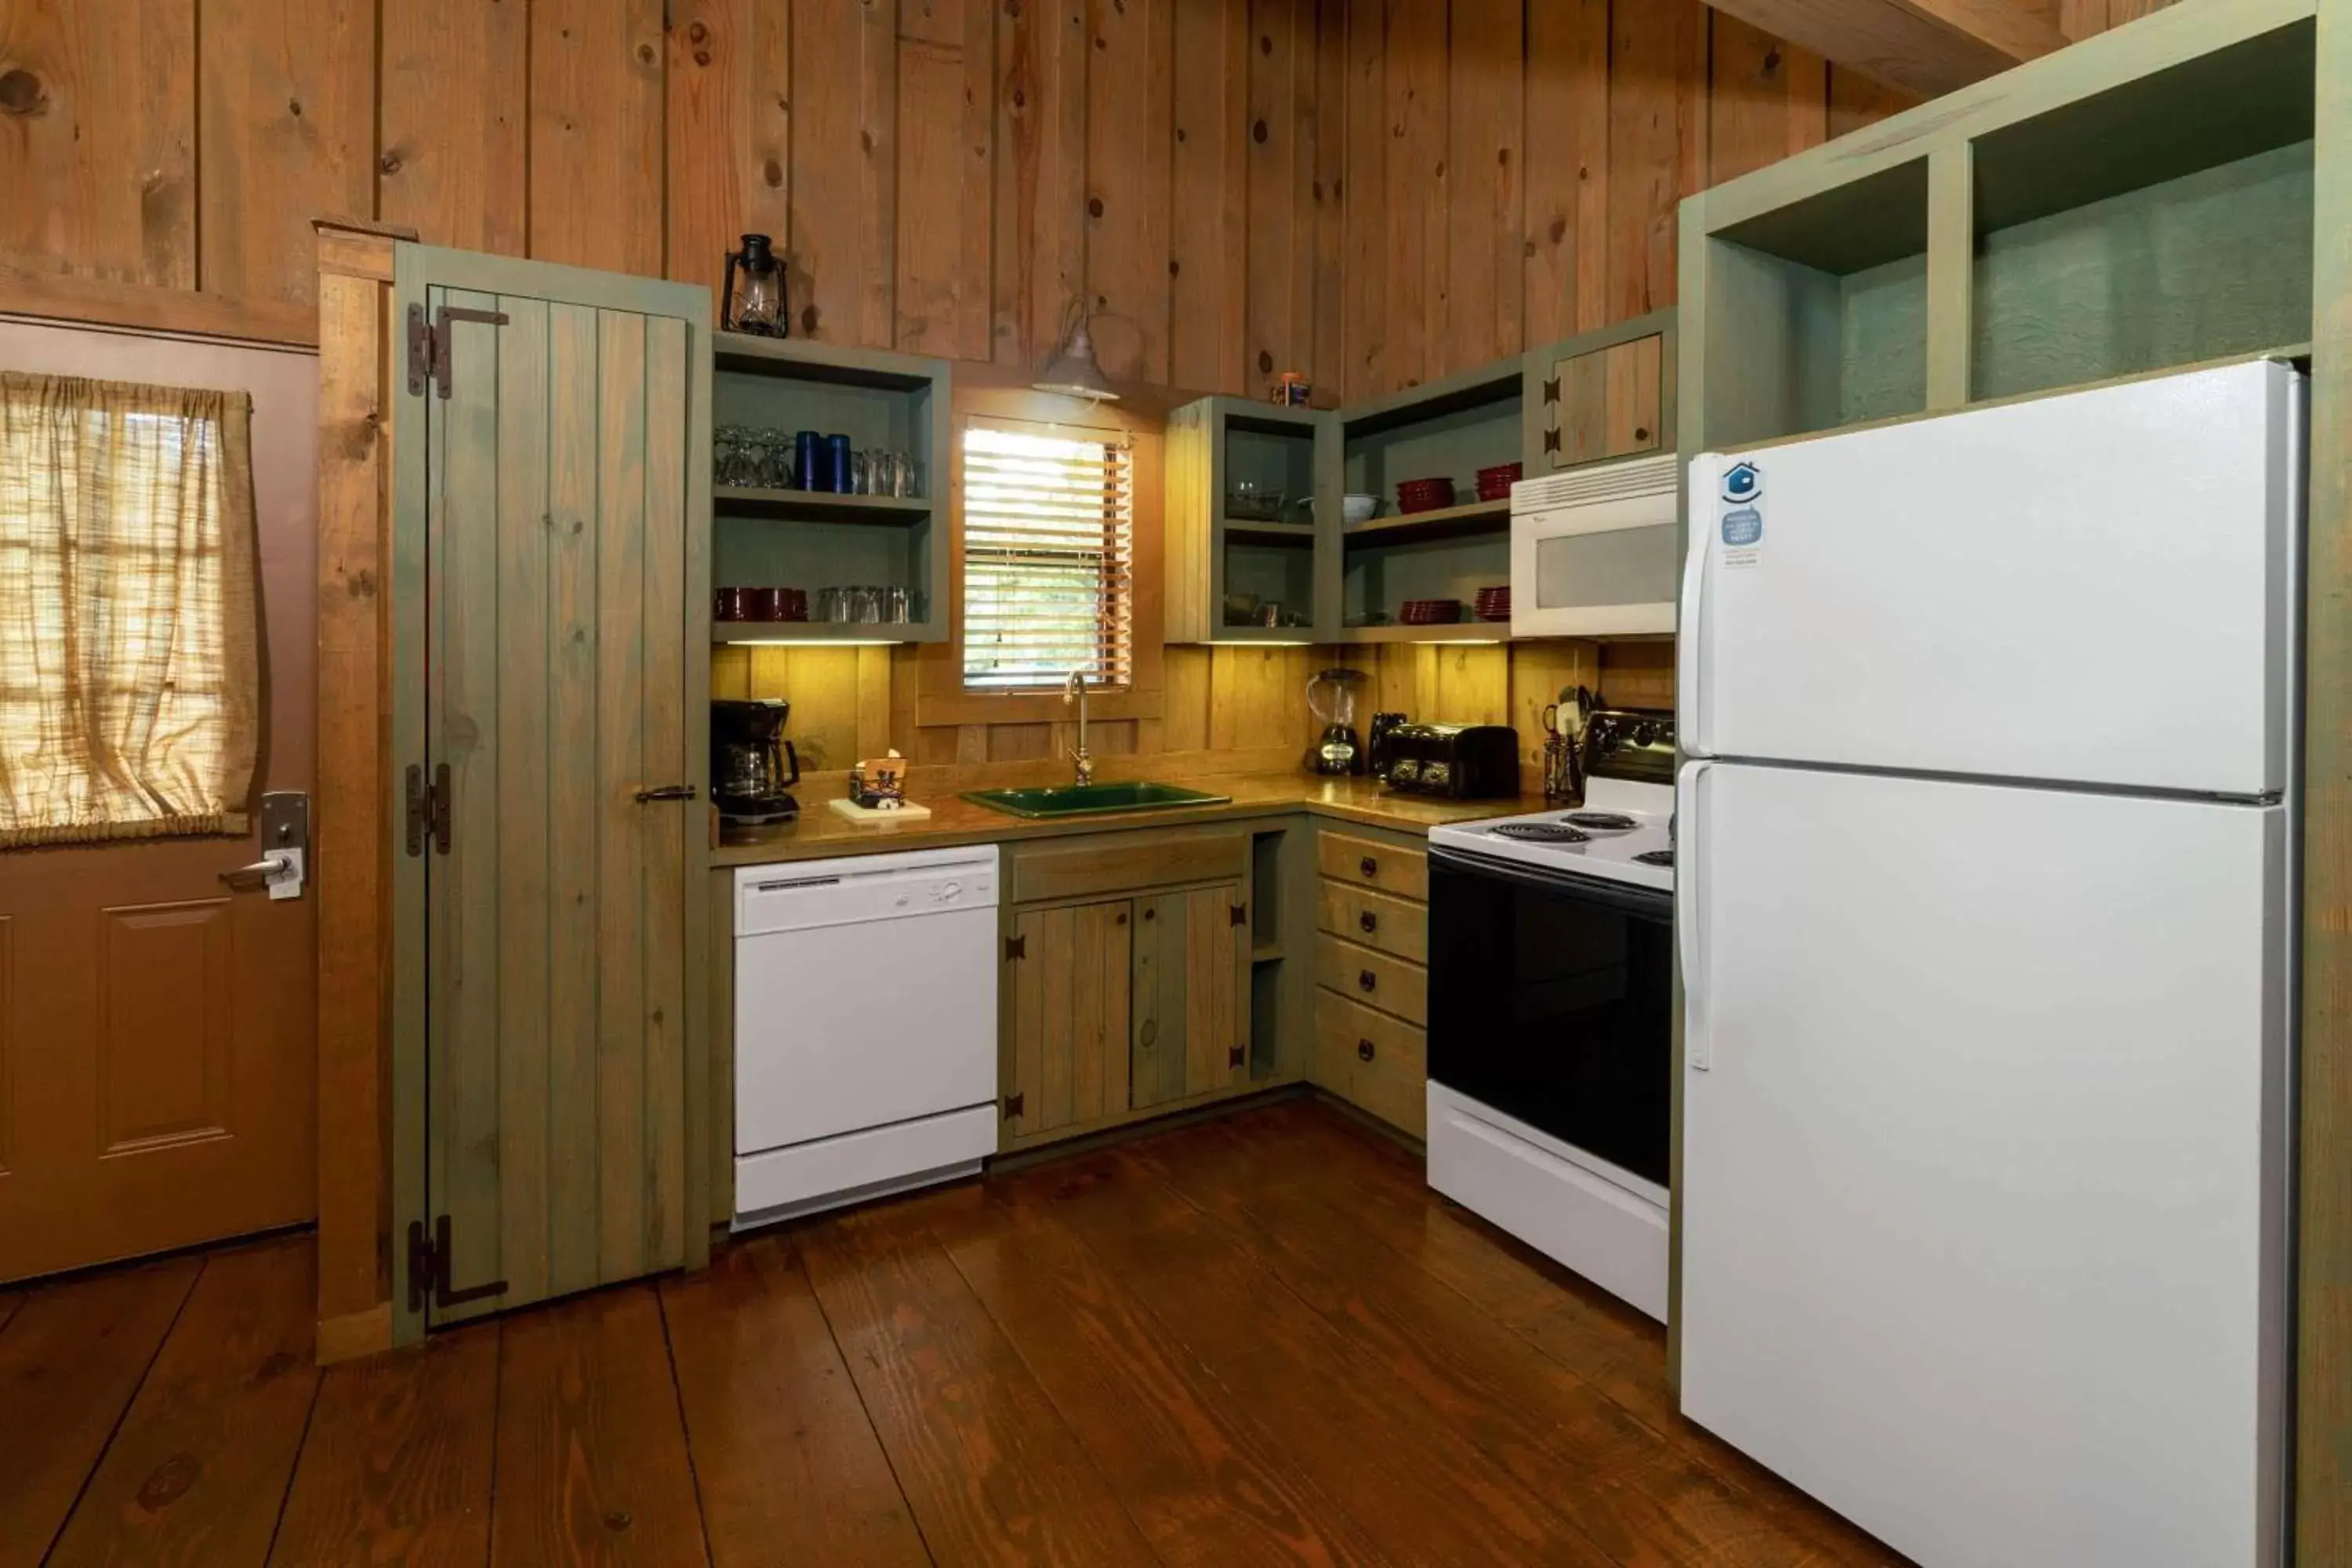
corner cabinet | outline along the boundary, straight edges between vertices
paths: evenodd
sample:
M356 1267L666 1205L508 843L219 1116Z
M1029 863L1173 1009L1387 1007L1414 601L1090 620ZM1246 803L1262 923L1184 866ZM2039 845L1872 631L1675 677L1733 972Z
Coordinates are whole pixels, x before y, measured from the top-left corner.
M1497 642L1509 638L1508 620L1476 620L1478 591L1510 584L1510 495L1478 496L1480 471L1516 463L1526 479L1673 447L1675 425L1676 312L1664 310L1335 412L1298 409L1222 396L1200 399L1173 411L1168 419L1165 522L1165 636L1171 643ZM1451 481L1453 503L1411 513L1400 510L1398 485L1424 479ZM1463 618L1447 624L1404 624L1404 606L1413 599L1457 600ZM1343 501L1349 493L1374 498L1371 516L1348 520Z
M1253 1047L1252 837L1243 828L1206 827L1104 835L1019 847L1009 852L1002 1007L1003 1145L1011 1151L1097 1131L1179 1106L1249 1089L1273 1070Z
M1171 412L1166 435L1165 637L1171 643L1325 640L1336 626L1337 423L1333 414L1217 396L1199 400Z
M716 589L786 589L804 596L806 620L751 616L722 620L715 605L705 605L714 644L945 642L950 626L950 370L943 360L809 342L720 332L714 335L713 441L697 458L712 467L712 581ZM837 489L797 487L793 442L803 432L845 438L853 454L885 453L906 459L909 481L879 487L912 493L846 493ZM854 603L828 611L828 589L885 590L851 595Z

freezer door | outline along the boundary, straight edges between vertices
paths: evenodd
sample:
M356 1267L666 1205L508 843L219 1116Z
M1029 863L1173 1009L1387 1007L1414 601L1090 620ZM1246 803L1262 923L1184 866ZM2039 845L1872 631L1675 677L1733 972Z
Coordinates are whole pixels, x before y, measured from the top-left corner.
M1684 574L1680 739L1692 754L2254 796L2283 788L2288 767L2295 561L2303 497L2303 378L2285 364L2261 361L1694 461L1690 478L1691 552Z
M1696 763L1683 780L1684 885L1678 920L1686 984L1681 1312L1684 1412L1919 1562L1945 1568L2046 1563L2192 1568L2277 1562L2285 1275L2286 835L2281 809Z

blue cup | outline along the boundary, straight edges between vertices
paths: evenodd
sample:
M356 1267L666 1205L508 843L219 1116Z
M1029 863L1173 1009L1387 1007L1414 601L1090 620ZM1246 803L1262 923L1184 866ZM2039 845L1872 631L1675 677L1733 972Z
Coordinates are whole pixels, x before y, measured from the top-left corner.
M837 493L850 493L854 487L854 467L851 453L850 437L834 433L824 437L824 463L828 475L828 483L813 488L828 489Z

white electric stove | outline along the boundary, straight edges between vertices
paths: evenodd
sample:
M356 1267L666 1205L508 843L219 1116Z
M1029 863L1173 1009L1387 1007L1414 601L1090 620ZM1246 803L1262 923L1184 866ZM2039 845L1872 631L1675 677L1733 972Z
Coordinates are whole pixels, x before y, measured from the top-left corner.
M1584 752L1593 772L1580 806L1437 827L1431 832L1428 1176L1430 1185L1655 1318L1665 1317L1672 1039L1674 724L1672 714L1606 710L1593 716Z

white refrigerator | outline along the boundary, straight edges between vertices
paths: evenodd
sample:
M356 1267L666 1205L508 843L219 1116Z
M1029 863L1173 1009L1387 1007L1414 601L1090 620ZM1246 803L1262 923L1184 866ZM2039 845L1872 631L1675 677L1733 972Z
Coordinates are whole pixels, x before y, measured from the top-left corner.
M1680 1321L1685 1413L1929 1568L2271 1568L2282 1561L2289 1336L2299 631L2305 388L2292 366L2260 361L1696 460L1679 657L1677 934L1685 987Z

